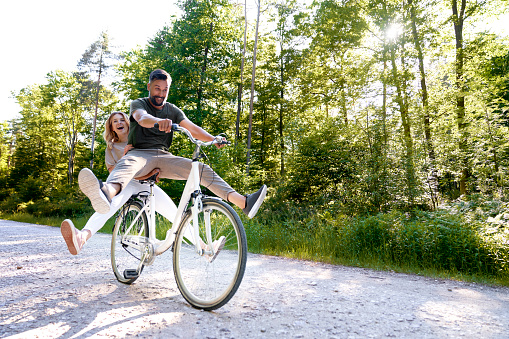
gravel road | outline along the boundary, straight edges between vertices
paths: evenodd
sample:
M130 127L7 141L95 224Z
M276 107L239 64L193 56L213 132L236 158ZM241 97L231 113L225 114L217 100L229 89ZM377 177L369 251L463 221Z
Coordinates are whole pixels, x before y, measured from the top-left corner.
M238 292L228 304L213 312L204 312L191 308L180 295L173 277L170 251L157 258L154 265L147 267L140 278L130 287L116 281L110 266L110 235L96 234L77 257L69 254L58 228L0 220L0 338L77 338L100 337L185 338L417 338L509 338L509 289L445 280L438 280L411 275L338 266L267 256L250 254L245 276Z

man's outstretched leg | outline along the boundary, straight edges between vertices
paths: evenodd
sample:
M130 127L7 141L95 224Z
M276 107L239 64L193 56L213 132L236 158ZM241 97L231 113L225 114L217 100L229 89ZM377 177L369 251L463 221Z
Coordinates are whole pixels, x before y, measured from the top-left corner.
M231 192L228 196L228 201L232 203L241 208L244 213L250 218L254 217L258 211L266 196L267 190L267 186L263 185L257 192L244 196L236 192Z
M86 168L81 171L79 175L79 184L82 191L91 201L93 208L99 213L107 213L110 208L110 200L121 191L122 187L136 175L141 175L153 168L159 168L161 171L161 177L176 180L186 180L191 170L192 162L190 159L174 156L169 153L161 151L142 151L134 150L120 160L117 164L115 168L110 174L107 182L103 184L95 176L92 171ZM245 196L238 193L211 169L208 165L200 164L200 184L208 188L219 197L234 204L242 210L249 218L253 218L266 197L267 188L264 184L257 192Z

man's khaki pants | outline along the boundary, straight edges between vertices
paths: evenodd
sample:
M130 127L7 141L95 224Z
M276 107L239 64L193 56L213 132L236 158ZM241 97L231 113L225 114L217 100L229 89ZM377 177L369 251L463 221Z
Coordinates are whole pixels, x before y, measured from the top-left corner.
M121 185L122 189L135 177L140 177L146 175L155 168L160 168L160 177L175 180L187 180L192 166L192 159L175 156L168 152L160 150L133 149L120 159L108 177L107 183L116 183ZM200 163L199 173L201 185L209 189L216 195L224 200L228 201L228 194L235 190L220 177L207 165Z

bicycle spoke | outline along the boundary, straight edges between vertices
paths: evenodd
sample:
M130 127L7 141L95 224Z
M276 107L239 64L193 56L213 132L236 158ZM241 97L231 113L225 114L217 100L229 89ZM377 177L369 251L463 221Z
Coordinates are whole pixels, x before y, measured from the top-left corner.
M117 280L123 283L129 284L135 281L144 267L141 262L148 235L148 223L146 215L142 208L142 203L130 201L123 207L116 220L112 236L111 255L112 267Z
M224 202L213 199L204 200L204 207L199 216L199 235L201 239L207 239L207 232L210 232L210 241L204 241L204 247L217 242L224 236L226 242L215 258L211 258L212 251L204 249L205 254L196 253L194 244L185 235L192 226L190 212L185 216L177 234L174 250L174 273L179 289L186 300L195 307L203 309L210 310L220 307L233 297L241 282L245 268L247 248L244 231L241 221L231 207Z

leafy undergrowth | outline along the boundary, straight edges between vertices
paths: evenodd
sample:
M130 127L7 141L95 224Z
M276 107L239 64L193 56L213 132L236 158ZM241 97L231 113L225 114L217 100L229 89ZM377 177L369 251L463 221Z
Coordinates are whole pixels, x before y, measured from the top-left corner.
M367 216L350 216L331 209L314 209L288 204L274 206L268 203L255 219L249 220L242 215L250 252L268 254L322 262L421 275L433 277L509 286L509 202L472 200L466 201L460 200L440 207L435 211L394 211ZM59 227L64 217L36 216L26 213L0 214L0 218ZM88 215L74 216L73 221L77 228L82 229L88 220ZM111 233L114 217L106 223L101 232ZM159 229L157 237L162 239L170 224L166 223Z
M310 213L295 205L278 205L276 210L269 203L264 213L252 220L244 220L250 251L260 253L338 264L422 275L426 276L509 286L509 204L495 201L459 201L441 207L434 212L416 211L409 212L395 211L368 216L348 216L335 211L323 210Z

